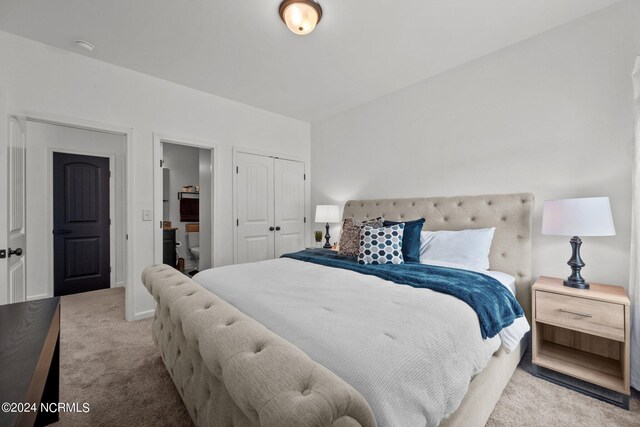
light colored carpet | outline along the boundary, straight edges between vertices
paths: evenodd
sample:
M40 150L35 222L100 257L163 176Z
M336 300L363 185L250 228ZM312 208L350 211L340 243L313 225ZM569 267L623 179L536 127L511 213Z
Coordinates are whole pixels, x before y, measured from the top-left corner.
M191 426L190 418L154 345L150 333L151 319L127 323L124 319L124 288L115 288L61 297L61 358L60 401L66 402L90 403L89 413L62 413L58 424L68 426Z
M192 423L153 344L150 334L151 319L127 323L124 319L124 289L118 288L62 297L61 354L61 402L89 402L91 411L86 414L61 414L59 425L157 426L188 426ZM631 411L624 410L534 377L529 373L530 365L525 356L498 403L487 425L492 426L640 426L640 402L636 393L631 403Z

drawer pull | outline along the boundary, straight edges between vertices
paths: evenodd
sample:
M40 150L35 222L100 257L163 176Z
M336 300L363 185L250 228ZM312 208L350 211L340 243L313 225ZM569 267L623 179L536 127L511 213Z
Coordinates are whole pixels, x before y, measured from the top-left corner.
M592 315L588 313L584 313L576 312L568 310L563 309L559 309L559 311L564 313L576 315L584 317L591 318L592 316Z

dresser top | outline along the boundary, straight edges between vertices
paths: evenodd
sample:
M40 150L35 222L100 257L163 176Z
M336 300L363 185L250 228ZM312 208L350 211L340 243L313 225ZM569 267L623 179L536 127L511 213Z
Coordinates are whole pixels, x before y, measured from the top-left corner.
M533 286L533 290L539 290L566 295L627 305L631 304L625 288L621 286L609 285L594 283L590 283L590 289L581 289L569 287L563 285L563 279L556 278L545 276L540 276Z
M49 336L59 303L60 297L55 297L0 306L0 367L0 385L0 402L26 402L25 398L29 396L30 391L34 390L33 379L36 375L36 370L40 362L41 354ZM0 412L0 425L12 425L22 416L17 412Z

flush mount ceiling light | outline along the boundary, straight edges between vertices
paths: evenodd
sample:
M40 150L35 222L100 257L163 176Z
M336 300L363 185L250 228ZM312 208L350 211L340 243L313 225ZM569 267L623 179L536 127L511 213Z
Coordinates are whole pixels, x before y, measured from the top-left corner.
M299 35L305 35L313 31L315 27L322 17L322 9L319 4L312 0L283 0L279 7L279 13L283 21L292 32Z

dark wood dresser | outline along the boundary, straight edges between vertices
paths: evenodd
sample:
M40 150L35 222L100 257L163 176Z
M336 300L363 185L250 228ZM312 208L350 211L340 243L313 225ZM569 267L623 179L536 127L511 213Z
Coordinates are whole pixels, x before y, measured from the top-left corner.
M0 306L0 404L4 405L0 413L0 426L22 426L45 425L58 421L58 412L40 412L41 403L59 403L60 297L50 298ZM32 406L28 409L24 407L24 403Z

